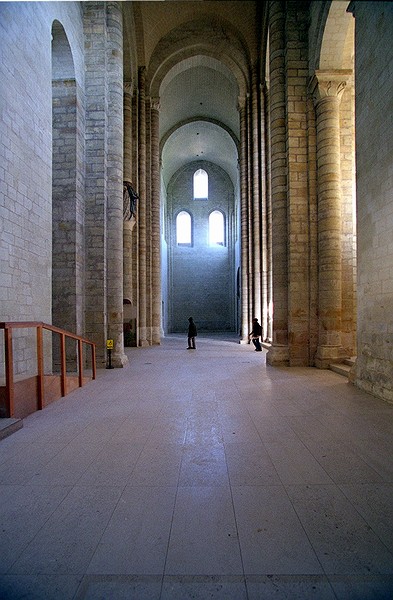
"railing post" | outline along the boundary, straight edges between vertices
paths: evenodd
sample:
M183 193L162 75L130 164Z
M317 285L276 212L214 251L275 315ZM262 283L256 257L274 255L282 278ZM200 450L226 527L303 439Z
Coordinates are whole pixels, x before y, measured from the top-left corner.
M78 342L78 369L79 387L83 387L83 346L82 341L79 337Z
M37 358L38 380L38 399L37 397L38 405L38 410L42 410L44 406L44 372L43 349L43 330L42 326L38 326L36 335L37 337Z
M66 350L65 335L64 333L60 333L60 342L61 364L61 395L64 397L66 394L66 376L67 378L66 369Z
M7 417L13 417L14 413L14 389L13 366L12 332L12 328L5 327L4 331L5 351L5 365L6 387L6 407Z
M96 378L96 349L95 344L91 344L92 358L91 356L92 364L92 379L95 380Z

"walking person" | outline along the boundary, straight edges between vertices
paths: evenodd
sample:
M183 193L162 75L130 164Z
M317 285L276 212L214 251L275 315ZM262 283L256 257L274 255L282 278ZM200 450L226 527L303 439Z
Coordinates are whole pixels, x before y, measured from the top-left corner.
M252 331L250 332L249 336L251 340L255 347L255 351L262 351L261 342L260 344L260 339L259 339L262 334L262 328L260 324L259 323L257 318L254 318L253 321Z
M188 333L188 348L186 349L196 349L195 340L196 335L197 337L197 330L193 317L189 317L188 322L189 320Z

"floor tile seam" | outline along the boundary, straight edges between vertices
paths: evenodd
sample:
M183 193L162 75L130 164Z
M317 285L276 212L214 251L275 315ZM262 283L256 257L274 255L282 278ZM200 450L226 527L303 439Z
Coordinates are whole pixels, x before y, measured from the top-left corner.
M185 448L186 446L185 441L187 438L187 434L189 427L189 420L187 416L187 425L185 431L183 445L182 443L181 457L179 463L175 495L174 496L172 511L166 546L165 557L162 571L162 575L160 593L160 599L163 592L164 579L166 571L169 556L169 552L173 529L174 520L179 492L179 487L188 487L186 486L180 486L180 483L182 468L185 456Z
M228 463L226 449L225 440L224 442L224 452L226 464L227 474L229 485L233 517L235 525L237 541L238 549L242 571L243 577L245 577L245 564L243 556L242 546L240 537L240 533L237 516L233 494L233 487L231 480ZM248 591L246 582L245 580L246 593L246 597L248 600ZM243 487L242 485L237 487Z
M295 431L290 424L288 424L291 429L298 439L320 467L332 481L334 483L337 485L337 483L332 476L326 469L316 455L315 455L310 443L309 443L304 439ZM355 458L359 459L381 479L380 483L382 483L384 480L383 476L373 467L365 460L359 455L351 450L350 446L347 446L344 444L351 453ZM313 445L317 445L317 440L313 440ZM338 441L342 446L342 443L339 439ZM370 481L369 483L374 483Z
M163 565L161 577L160 598L163 592L164 581L166 572L167 564L169 556L169 552L172 534L175 514L177 502L179 491L179 483L181 470L181 466L179 466L178 483L177 481L176 491L174 497L170 525L168 533L166 549L165 553L165 557ZM183 459L183 455L180 464L181 465Z
M348 447L354 455L358 458L380 477L381 477L381 483L387 482L386 476L378 469L372 465L370 460L365 457L362 451L362 447L357 445L356 443L348 444ZM392 476L391 482L393 483L393 471ZM370 438L364 438L368 441L370 441Z
M61 501L57 504L34 534L28 541L28 542L23 545L23 547L18 554L14 559L11 565L7 570L5 574L12 574L12 570L14 566L19 560L20 558L41 532L46 526L55 513L68 497L72 492L74 486L59 486L62 487L69 487L68 491Z
M298 523L304 533L305 536L316 560L318 565L320 566L321 572L322 574L326 574L321 560L318 553L302 520L295 505L292 500L289 494L288 486L284 484L283 488L287 498L298 521ZM297 487L304 487L304 484L300 485ZM335 484L329 484L330 488Z
M331 483L325 485L337 485L333 478L331 476L326 470L315 455L313 453L311 449L307 445L302 438L300 438L296 432L292 430L296 438L299 442L305 449L310 455L326 476L330 481ZM262 441L267 452L271 460L275 467L274 459L270 454L268 446L269 442L264 443L262 439ZM280 480L284 486L289 485L296 485L296 484L288 484L288 482L284 481L277 471L278 476ZM305 481L304 485L322 485L320 484L311 484L313 483L307 484ZM302 486L304 484L297 484Z
M102 530L101 534L96 540L94 548L91 552L90 558L84 569L84 576L88 575L88 572L94 558L96 552L105 534L109 527L111 521L116 511L119 506L125 490L127 486L127 483L123 485L123 486L118 496L117 500L114 504L112 509L107 516L107 521L105 526ZM111 486L110 485L111 489L116 486ZM98 486L101 487L106 487L104 486ZM119 485L115 487L120 487Z
M317 459L302 439L292 427L288 421L287 417L282 417L285 423L293 433L302 446L307 450L323 471L330 480L334 483L328 472L324 468ZM268 442L264 441L262 435L256 427L257 433L266 452L272 465L277 476L283 486L285 486L286 483L281 476L276 466L274 459L269 451Z
M333 484L291 484L285 485L285 491L294 511L314 553L318 561L321 566L323 572L328 575L319 558L317 551L314 546L310 538L299 514L289 495L287 488L292 487L311 487L324 488L328 487L332 488L333 487L339 491L344 499L349 502L353 509L357 514L360 519L364 524L366 528L372 530L373 533L377 538L385 549L392 557L392 566L393 564L393 551L382 541L380 537L368 523L364 517L359 512L348 497L345 494L338 484L335 484L333 481ZM392 576L393 579L393 573Z
M358 515L359 517L378 539L392 557L392 565L393 563L393 549L388 546L370 523L366 519L350 498L345 492L345 490L341 487L348 484L338 484L338 488L345 498L351 505ZM393 579L393 573L392 576Z

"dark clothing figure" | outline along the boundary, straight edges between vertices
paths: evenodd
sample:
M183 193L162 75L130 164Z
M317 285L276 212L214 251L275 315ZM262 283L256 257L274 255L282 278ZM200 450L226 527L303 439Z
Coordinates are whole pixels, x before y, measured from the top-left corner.
M258 319L254 318L253 321L253 325L252 330L249 335L253 344L254 344L256 352L257 351L262 351L262 349L261 344L259 339L262 334L262 330L261 326L258 321Z
M188 322L189 320L188 333L188 348L186 349L196 349L195 340L196 335L197 337L197 329L192 317L189 317Z

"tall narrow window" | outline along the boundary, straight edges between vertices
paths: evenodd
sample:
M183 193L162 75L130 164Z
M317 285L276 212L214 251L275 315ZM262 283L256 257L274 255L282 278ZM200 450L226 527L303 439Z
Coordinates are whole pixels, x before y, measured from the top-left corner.
M194 174L193 183L193 193L194 199L208 199L208 176L207 172L202 169L198 169Z
M177 245L191 245L192 241L191 219L191 215L186 211L182 211L177 214L176 220L176 239Z
M211 212L209 216L209 245L219 245L224 246L225 242L224 214L216 209L215 211Z

